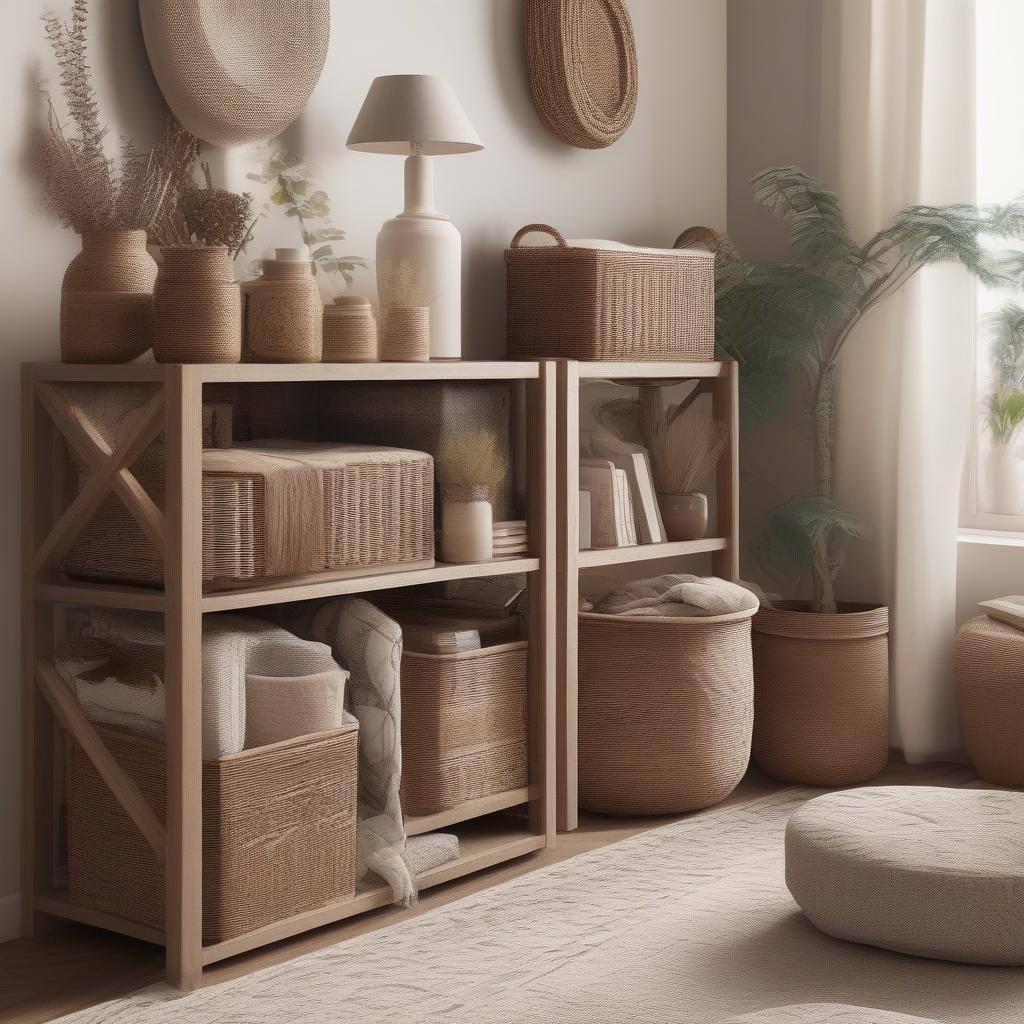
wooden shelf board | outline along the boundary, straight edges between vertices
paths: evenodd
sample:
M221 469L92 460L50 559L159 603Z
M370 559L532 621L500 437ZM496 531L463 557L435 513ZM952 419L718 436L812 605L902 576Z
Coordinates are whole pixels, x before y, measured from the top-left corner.
M203 612L225 611L380 590L468 578L495 576L534 572L539 569L539 559L528 557L463 564L436 564L432 567L360 574L319 574L291 582L212 593L203 596Z
M72 902L66 890L54 890L38 894L35 903L37 909L41 912L79 923L101 928L158 945L164 945L164 936L161 930L102 911L77 905Z
M438 830L455 824L527 803L536 796L529 786L516 789L466 802L448 810L430 815L406 817L405 822L407 835L418 835Z
M455 860L423 874L419 879L420 888L425 889L541 849L547 844L544 836L532 834L527 826L500 819L479 819L456 828L460 841L460 856ZM393 896L389 886L377 885L359 892L352 900L298 915L224 942L203 948L204 966L292 936L373 910L392 905Z
M656 544L646 544L623 547L588 549L579 552L578 564L581 569L593 567L622 564L655 559L684 556L725 550L728 543L725 538L705 538L694 541L670 542Z
M615 362L589 361L578 363L578 374L580 379L630 379L634 378L655 379L683 379L716 378L725 376L727 363L713 361L703 362Z
M164 593L156 589L144 587L122 586L70 580L53 580L36 583L36 599L52 602L155 612L163 612L165 605Z

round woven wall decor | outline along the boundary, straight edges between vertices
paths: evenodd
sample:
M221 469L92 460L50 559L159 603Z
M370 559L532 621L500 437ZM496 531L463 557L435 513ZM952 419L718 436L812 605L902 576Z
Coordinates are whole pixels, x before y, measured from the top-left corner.
M319 79L328 51L330 23L330 0L165 0L139 0L140 17L147 51L154 74L168 104L183 126L203 141L222 147L265 141L279 135L302 112Z
M609 146L625 134L634 116L637 94L637 55L629 13L621 0L525 0L524 13L526 55L534 103L543 122L563 142L581 148L597 149Z

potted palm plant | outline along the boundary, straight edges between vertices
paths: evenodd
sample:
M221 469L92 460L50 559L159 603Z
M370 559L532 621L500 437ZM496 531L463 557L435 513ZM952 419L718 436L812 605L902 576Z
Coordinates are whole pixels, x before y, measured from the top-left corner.
M777 262L747 262L727 239L699 227L684 233L676 245L708 242L716 253L716 331L720 347L740 364L741 414L748 429L797 400L813 422L814 490L786 500L770 512L752 547L757 561L769 575L794 582L810 574L813 599L762 609L754 623L756 699L754 755L761 767L778 778L820 785L842 785L868 780L885 765L888 746L888 612L885 607L845 605L837 600L837 585L850 545L866 533L864 525L835 499L836 425L835 388L844 349L862 317L904 285L923 267L940 262L958 262L986 286L1019 288L1024 282L1024 254L992 252L982 238L1024 239L1024 196L1008 205L979 208L966 204L909 207L863 244L849 233L838 196L797 166L767 168L753 179L755 201L783 220L790 237L791 259Z
M990 361L992 372L992 386L985 403L985 419L991 443L986 466L989 480L988 511L999 514L1019 515L1024 505L1018 446L1021 425L1024 421L1024 307L1014 303L1008 303L985 318L990 344Z

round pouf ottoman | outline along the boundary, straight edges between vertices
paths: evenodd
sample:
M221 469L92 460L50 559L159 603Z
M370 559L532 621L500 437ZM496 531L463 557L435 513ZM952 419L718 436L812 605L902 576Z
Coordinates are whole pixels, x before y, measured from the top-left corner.
M833 937L924 957L990 965L1022 965L1024 956L1024 794L991 790L962 790L927 787L872 787L829 794L809 801L791 817L786 830L786 880L793 897L814 925Z
M761 1011L732 1019L726 1024L940 1024L936 1021L889 1011L834 1004L799 1004Z
M967 751L982 779L1002 785L1024 787L1024 631L986 616L979 616L968 621L959 630L956 643L956 673Z
M703 617L658 617L580 613L579 618L579 804L587 810L613 814L657 814L682 812L709 806L727 797L743 777L749 761L753 716L753 673L750 634L753 609L723 615Z

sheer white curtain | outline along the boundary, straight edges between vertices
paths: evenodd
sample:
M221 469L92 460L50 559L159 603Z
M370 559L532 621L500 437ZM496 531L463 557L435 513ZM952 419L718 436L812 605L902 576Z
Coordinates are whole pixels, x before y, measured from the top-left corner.
M974 320L973 284L963 270L946 266L927 269L865 320L844 348L838 396L838 494L873 530L872 539L856 549L847 580L853 596L887 602L892 618L893 741L912 763L957 755L961 744L952 671L956 586L956 539L960 483L970 415ZM905 206L974 200L974 0L826 0L823 24L823 174L841 196L856 238L868 238Z

